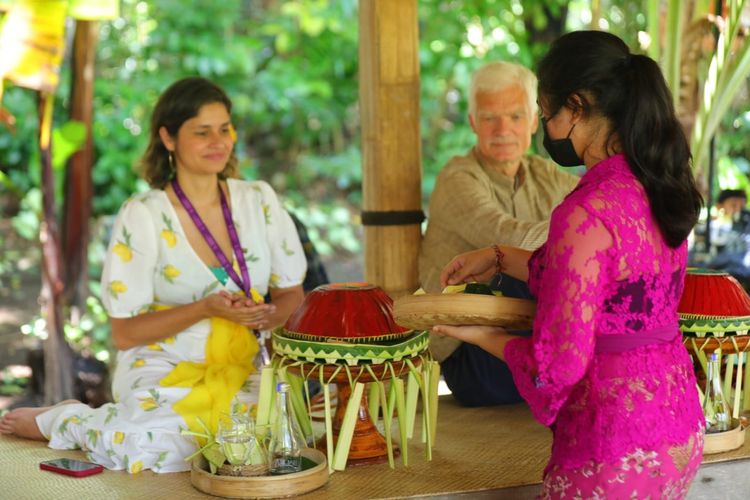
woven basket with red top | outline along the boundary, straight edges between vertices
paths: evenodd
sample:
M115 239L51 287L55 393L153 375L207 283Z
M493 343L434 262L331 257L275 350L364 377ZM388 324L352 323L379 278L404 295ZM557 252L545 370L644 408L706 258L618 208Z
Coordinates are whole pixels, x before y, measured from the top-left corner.
M397 361L405 357L412 357L426 352L429 337L425 331L416 332L400 326L394 322L392 313L393 301L381 288L367 283L339 283L319 286L308 295L300 306L290 317L284 326L273 333L273 352L298 360L355 365L364 362L378 364L387 360Z
M393 467L397 447L392 441L391 420L397 418L402 461L407 464L406 447L416 419L417 403L420 396L426 440L425 453L430 460L437 422L437 390L440 372L438 363L432 360L427 350L429 342L428 332L411 330L395 323L392 312L393 301L381 288L367 283L338 283L319 286L308 294L302 304L289 318L284 326L275 330L272 336L274 353L273 366L277 374L293 383L296 378L317 380L322 388L322 405L326 429L331 429L334 438L325 440L326 451L333 469L342 470L347 462L362 463L385 460ZM339 394L343 394L336 411L336 421L332 418L333 402L329 389L330 384L336 384ZM388 415L382 420L386 436L381 436L370 420L377 421L381 415ZM307 395L307 419L314 419L313 414L318 412ZM369 384L368 393L364 392L365 384ZM295 403L296 409L303 406Z
M716 337L720 338L726 335L745 336L750 326L750 297L737 280L726 272L695 268L689 268L686 274L683 293L678 308L680 320L680 329L686 337Z

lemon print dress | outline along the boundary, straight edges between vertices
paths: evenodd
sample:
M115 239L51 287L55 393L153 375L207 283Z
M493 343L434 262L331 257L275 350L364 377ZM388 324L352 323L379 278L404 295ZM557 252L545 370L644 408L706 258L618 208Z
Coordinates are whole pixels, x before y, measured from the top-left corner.
M49 440L49 447L59 449L83 448L90 460L116 470L126 469L133 474L148 468L156 472L186 471L190 467L184 458L198 449L193 438L181 435L180 431L188 426L183 418L172 407L190 393L190 387L166 386L160 382L182 361L204 362L211 320L204 320L163 341L118 352L113 381L114 402L92 409L82 404L61 405L39 415L36 420L40 430ZM188 242L175 212L164 191L154 190L131 197L121 208L114 226L101 282L103 302L111 318L127 318L160 308L190 303L223 289L233 293L240 291L232 280L223 280L201 261ZM228 183L232 213L254 289L264 295L270 287L284 288L302 284L306 271L306 261L295 227L270 186L263 182L249 182L230 179ZM250 375L231 403L249 408L257 401L258 370Z

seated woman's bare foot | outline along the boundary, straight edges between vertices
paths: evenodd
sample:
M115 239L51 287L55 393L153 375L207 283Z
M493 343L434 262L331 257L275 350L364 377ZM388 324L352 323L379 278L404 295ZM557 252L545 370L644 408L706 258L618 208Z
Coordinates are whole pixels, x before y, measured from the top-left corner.
M0 434L14 434L20 437L24 438L44 441L46 439L39 429L36 422L36 416L50 409L63 404L80 403L76 400L65 400L53 406L43 407L31 407L14 409L5 415L0 421Z

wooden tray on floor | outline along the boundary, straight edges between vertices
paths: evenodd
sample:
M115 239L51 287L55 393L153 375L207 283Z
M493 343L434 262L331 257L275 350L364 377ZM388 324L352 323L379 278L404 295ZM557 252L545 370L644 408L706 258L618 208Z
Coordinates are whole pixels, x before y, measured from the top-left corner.
M424 294L400 297L394 301L393 312L394 320L401 326L417 330L429 330L432 326L440 324L453 325L489 325L500 326L513 330L530 329L532 324L536 309L535 301L523 299L475 294Z
M302 455L318 464L313 467L297 473L273 476L268 475L243 477L210 474L205 459L201 456L193 461L191 472L191 483L196 489L211 495L232 498L276 498L294 496L312 491L324 485L328 480L329 475L326 457L321 451L310 448L302 449Z

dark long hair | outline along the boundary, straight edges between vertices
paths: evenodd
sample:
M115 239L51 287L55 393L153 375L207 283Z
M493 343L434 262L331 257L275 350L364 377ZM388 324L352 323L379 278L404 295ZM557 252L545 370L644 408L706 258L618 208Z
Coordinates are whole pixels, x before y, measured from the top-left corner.
M214 83L204 78L198 77L189 77L177 81L164 91L158 100L152 114L149 135L149 143L145 153L140 161L144 177L151 187L162 189L169 182L174 174L174 168L170 165L169 154L159 135L159 130L162 126L166 128L170 136L175 137L184 122L198 115L201 107L207 104L222 103L226 108L228 113L231 113L232 105L231 101L224 91ZM219 178L224 179L237 176L237 159L233 151L224 170L219 174Z
M540 64L538 72L540 95L552 113L564 106L575 107L570 97L576 95L583 103L583 114L604 116L612 123L613 129L606 146L610 153L613 139L617 137L633 173L643 185L648 197L652 214L668 246L675 248L682 244L696 223L703 202L691 171L691 155L686 137L676 117L670 92L656 62L644 55L631 54L626 44L615 35L598 31L578 31L564 35L554 42Z

